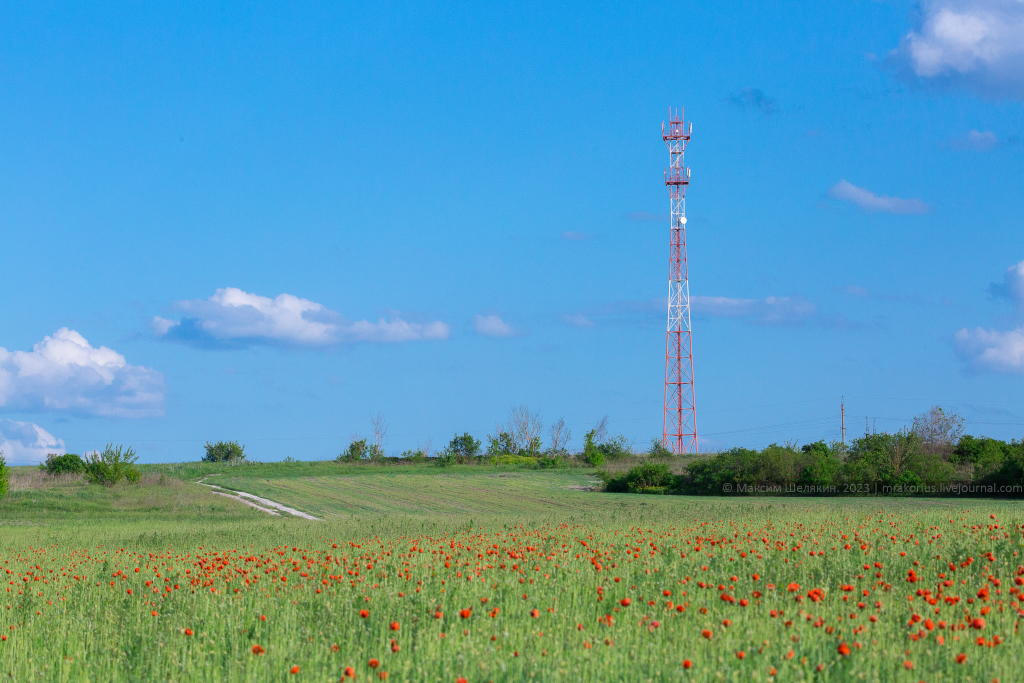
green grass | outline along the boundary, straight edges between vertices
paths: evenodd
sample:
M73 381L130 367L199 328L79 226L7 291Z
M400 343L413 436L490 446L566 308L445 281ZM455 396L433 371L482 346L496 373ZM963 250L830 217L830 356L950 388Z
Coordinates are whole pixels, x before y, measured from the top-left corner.
M339 466L327 463L272 466L193 466L192 473L323 516L322 522L267 515L211 494L168 466L147 468L142 485L107 489L71 481L48 482L16 468L14 492L0 503L0 645L0 673L18 681L289 680L339 681L350 666L359 680L420 681L619 681L961 681L1018 680L1022 646L1012 594L1021 557L1021 507L1015 502L950 500L717 498L585 493L567 487L589 484L588 471L536 471L460 468ZM988 608L984 629L953 629ZM837 653L840 642L853 648L848 658ZM931 606L919 589L939 598ZM908 583L910 569L923 580Z

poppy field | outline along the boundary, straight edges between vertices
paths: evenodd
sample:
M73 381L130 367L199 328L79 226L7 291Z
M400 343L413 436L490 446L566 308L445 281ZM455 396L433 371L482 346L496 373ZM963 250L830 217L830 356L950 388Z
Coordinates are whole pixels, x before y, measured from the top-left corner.
M224 524L185 515L178 523L65 525L0 528L0 674L18 681L202 680L207 681L496 681L547 680L960 681L1020 680L1021 642L1017 629L1024 605L1024 561L1017 504L996 501L790 500L770 502L648 497L595 494L621 503L617 510L485 517L474 522L446 517L328 520L268 519L253 511Z

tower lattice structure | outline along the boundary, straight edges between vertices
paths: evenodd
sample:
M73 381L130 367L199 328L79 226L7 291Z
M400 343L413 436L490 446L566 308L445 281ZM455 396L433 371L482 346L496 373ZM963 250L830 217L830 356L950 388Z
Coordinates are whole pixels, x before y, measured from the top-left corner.
M664 175L670 198L670 269L668 302L663 444L677 454L698 453L696 422L689 293L685 231L685 195L691 171L684 165L684 153L691 136L692 125L684 126L682 108L673 113L670 109L668 128L662 123L663 139L668 148L670 164Z

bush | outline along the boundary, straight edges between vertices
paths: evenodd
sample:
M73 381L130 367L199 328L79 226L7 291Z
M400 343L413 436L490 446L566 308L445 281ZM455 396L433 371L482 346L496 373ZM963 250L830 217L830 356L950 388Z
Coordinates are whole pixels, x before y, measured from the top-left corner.
M70 453L61 455L53 454L48 455L45 463L40 464L40 468L52 476L56 476L64 474L81 474L85 472L86 465L82 458L76 454Z
M652 438L650 447L648 453L649 456L653 458L664 458L674 456L673 452L664 445L661 439L656 438Z
M427 457L422 449L418 449L414 450L407 450L401 453L400 457L407 461L415 463L421 463L426 461Z
M4 451L0 451L0 499L6 496L8 492L9 486L8 472L3 452Z
M113 486L123 479L130 483L136 483L140 477L140 473L134 465L138 457L130 446L126 451L120 445L115 448L109 443L102 453L94 453L85 459L85 475L93 483L101 484L109 487Z
M345 451L336 458L336 462L358 462L369 455L369 450L366 439L353 439Z
M465 432L462 436L455 435L449 444L439 456L443 458L450 458L452 462L460 464L466 464L470 462L480 454L481 442ZM489 448L488 452L493 455L498 454ZM488 437L493 444L494 440L493 437ZM508 437L507 434L502 433L500 436Z
M212 462L236 462L245 460L244 445L240 445L235 441L219 441L213 444L207 442L205 446L206 454L203 461Z
M537 466L541 469L561 469L569 467L565 457L559 456L543 456L537 458Z
M674 478L667 465L647 462L633 467L624 475L614 478L605 475L606 485L605 490L609 492L621 492L655 494L664 494L674 485Z

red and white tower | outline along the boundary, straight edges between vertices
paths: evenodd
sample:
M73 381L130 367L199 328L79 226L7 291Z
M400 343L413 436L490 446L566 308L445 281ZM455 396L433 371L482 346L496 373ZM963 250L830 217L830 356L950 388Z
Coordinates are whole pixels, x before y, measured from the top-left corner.
M685 192L689 182L690 170L684 166L684 153L692 131L692 122L688 128L684 127L682 108L673 113L671 109L668 131L662 123L663 138L669 150L670 165L665 174L665 183L669 190L670 202L670 268L668 304L663 444L677 454L698 453L696 425L689 296L685 232Z

